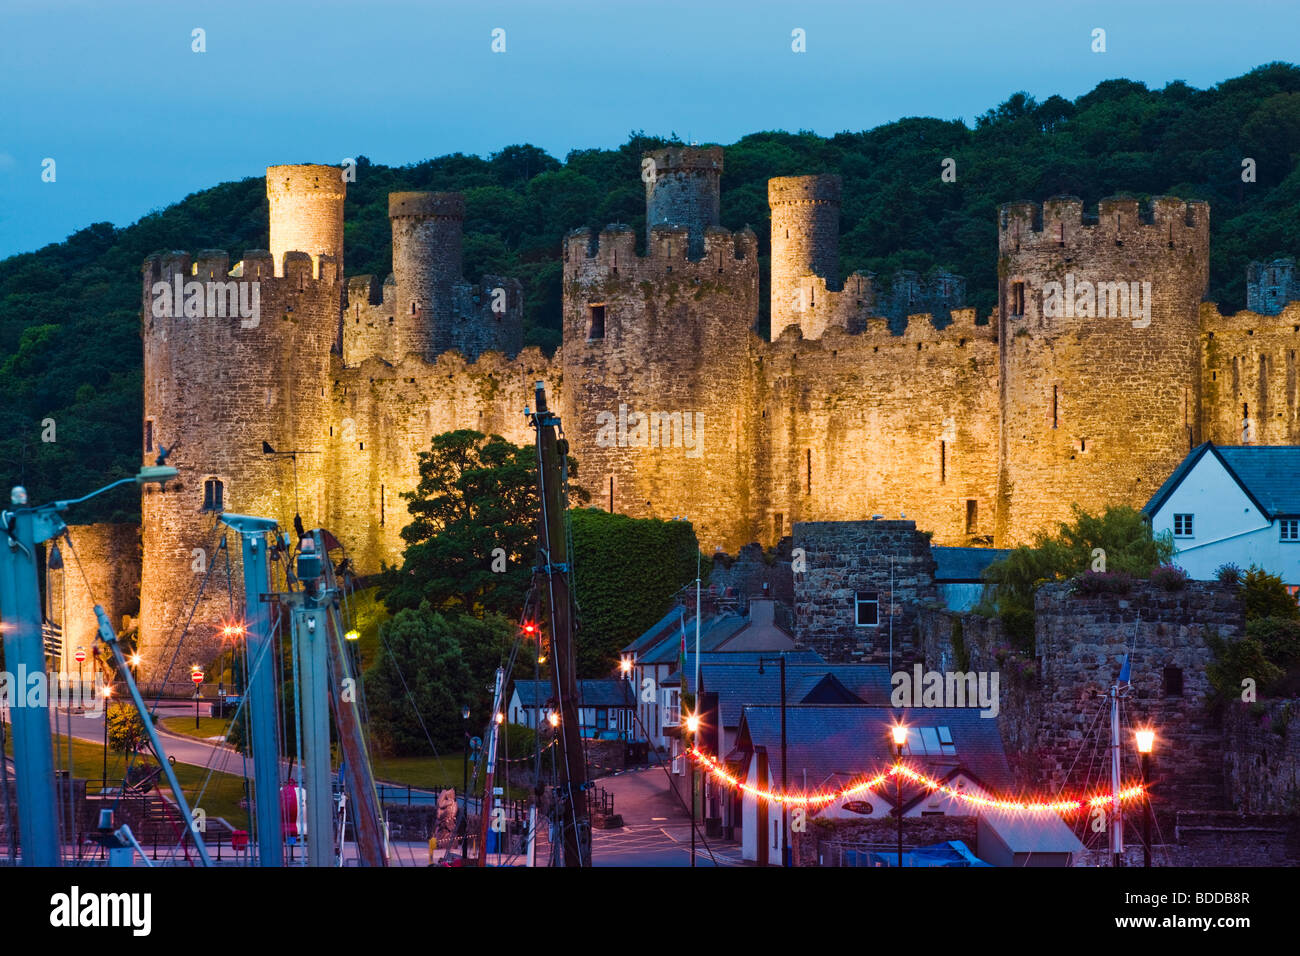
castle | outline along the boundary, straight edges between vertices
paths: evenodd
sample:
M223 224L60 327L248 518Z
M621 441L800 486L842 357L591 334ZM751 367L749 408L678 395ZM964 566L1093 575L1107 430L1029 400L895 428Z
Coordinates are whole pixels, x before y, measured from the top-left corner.
M147 489L142 503L141 644L147 664L166 658L193 610L186 648L216 648L217 623L230 615L221 509L329 528L363 574L399 562L406 505L399 495L417 485L417 456L439 432L468 427L522 444L533 441L524 413L538 380L559 412L592 505L636 516L691 519L706 550L780 541L796 522L907 516L939 544L1016 544L1069 515L1071 505L1143 504L1190 448L1201 442L1300 444L1296 357L1300 315L1278 263L1252 276L1252 299L1272 306L1227 317L1204 301L1209 261L1209 207L1170 198L1103 200L1093 216L1070 198L1005 205L998 221L998 307L985 325L963 304L964 282L955 276L896 281L891 297L878 296L871 275L838 276L840 179L826 175L771 179L771 337L757 335L760 268L756 235L718 226L723 150L680 146L647 154L645 254L626 225L570 233L563 242L563 345L550 359L536 348L521 349L522 291L517 281L488 275L476 287L461 276L464 203L457 194L392 193L393 277L344 277L343 178L332 166L280 166L267 169L271 246L231 267L224 252L152 256L143 264L144 456L149 462L164 444L181 474L180 489ZM220 305L240 295L260 305L255 316L224 317ZM238 557L228 571L238 594Z

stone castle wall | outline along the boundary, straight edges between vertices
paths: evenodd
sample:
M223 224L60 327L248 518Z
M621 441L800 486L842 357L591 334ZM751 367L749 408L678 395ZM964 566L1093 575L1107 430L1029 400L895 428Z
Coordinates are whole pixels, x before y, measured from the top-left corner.
M141 642L146 676L158 660L169 660L192 607L195 611L180 667L216 654L219 623L231 615L221 544L226 529L204 499L220 482L222 510L275 518L283 529L292 528L296 510L309 528L324 518L320 491L325 449L331 348L337 336L341 284L336 261L322 254L317 273L307 252L286 252L278 277L269 253L251 251L232 271L224 253L178 254L151 257L145 264L143 282L145 413L144 463L152 464L161 445L173 450L166 461L181 472L166 488L145 485L142 498ZM257 283L260 305L257 318L153 315L154 284L177 281ZM230 534L234 594L243 593L238 536ZM279 451L315 452L298 456L296 491L291 459L263 454L263 441Z
M499 435L516 444L529 445L535 440L523 410L534 405L534 386L536 381L546 381L548 401L556 402L563 389L559 366L531 347L512 360L492 351L470 364L457 352L443 353L433 364L409 354L397 366L373 357L354 367L345 367L336 359L331 369L333 386L321 444L326 453L322 521L347 549L355 567L364 574L378 571L382 563L399 564L403 547L400 530L411 519L401 494L418 486L418 454L429 450L432 437L447 431L466 429Z
M1300 303L1290 302L1276 316L1245 312L1223 317L1214 304L1202 303L1200 343L1201 368L1200 387L1201 432L1204 438L1223 445L1254 444L1269 445L1300 444L1300 378L1297 367L1297 355L1300 350Z
M1096 222L1086 221L1080 200L1058 198L1043 205L1016 203L1003 207L999 231L999 338L1001 350L1001 445L997 541L1026 541L1037 531L1069 518L1073 502L1095 510L1115 503L1141 507L1193 446L1199 442L1196 404L1199 376L1199 306L1208 278L1209 206L1157 197L1145 219L1135 199L1102 200ZM1088 306L1084 284L1107 284L1100 308ZM1148 325L1129 295L1134 287L1151 306ZM1054 301L1047 283L1056 283L1061 293ZM1068 301L1076 314L1062 314Z
M64 568L62 572L51 572L50 610L53 621L62 621L64 653L58 665L61 672L75 674L78 668L72 657L78 647L85 648L88 655L94 654L98 638L98 623L93 605L102 604L116 632L124 630L124 618L133 618L139 615L141 558L141 530L138 525L117 523L67 526L73 547L60 540Z
M890 663L891 656L898 667L915 656L918 608L939 599L933 580L935 565L927 536L911 521L800 522L794 526L793 547L804 551L806 571L794 574L795 639L814 650L831 663ZM878 602L877 625L857 626L855 600L859 592L875 593Z
M1244 608L1238 590L1215 583L1189 582L1183 590L1171 592L1140 581L1129 595L1072 596L1066 583L1041 587L1036 600L1036 641L1041 670L1042 732L1037 740L1046 780L1062 788L1077 789L1097 782L1091 756L1097 729L1109 727L1109 710L1105 695L1118 674L1123 656L1130 653L1132 691L1125 705L1127 722L1135 728L1149 721L1157 730L1160 742L1153 760L1163 788L1178 794L1178 806L1187 809L1225 809L1222 730L1213 723L1206 701L1211 690L1205 668L1214 660L1205 639L1211 632L1232 640L1244 633ZM1123 777L1138 779L1136 748L1127 740L1123 749ZM1166 681L1166 668L1176 668L1181 676L1181 692Z

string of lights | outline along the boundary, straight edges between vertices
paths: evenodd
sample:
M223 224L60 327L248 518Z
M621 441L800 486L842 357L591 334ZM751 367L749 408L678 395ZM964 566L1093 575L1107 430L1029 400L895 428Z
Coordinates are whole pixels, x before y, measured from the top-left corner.
M1017 800L982 796L958 790L898 762L889 769L869 778L864 776L838 790L812 793L783 793L754 786L738 778L707 754L692 747L686 754L703 766L717 781L768 802L801 807L822 807L841 799L858 795L875 789L893 776L898 775L917 783L931 791L939 791L948 796L982 808L1011 812L1067 814L1112 805L1115 797L1111 794L1100 794L1089 797L1046 800ZM1145 792L1143 785L1135 784L1120 790L1118 797L1122 803L1142 798Z

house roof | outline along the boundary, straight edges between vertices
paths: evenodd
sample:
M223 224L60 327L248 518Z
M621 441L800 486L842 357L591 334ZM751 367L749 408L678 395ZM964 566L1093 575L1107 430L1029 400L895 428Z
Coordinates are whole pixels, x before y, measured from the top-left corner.
M705 666L726 664L751 666L756 671L760 658L770 658L780 655L786 658L788 666L792 664L815 664L825 667L825 661L814 649L797 647L789 650L779 651L731 651L724 649L720 651L701 653L700 658L701 672ZM688 692L694 693L695 654L689 652L686 659L686 688ZM675 670L660 683L676 685L681 681L681 670ZM779 668L779 665L771 664L767 669ZM788 696L791 691L787 688Z
M702 653L715 651L746 625L746 619L738 614L726 613L702 621L699 644ZM680 659L682 625L680 619L658 641L635 656L638 664L674 664ZM687 653L692 653L696 645L694 618L686 618L685 623Z
M984 570L992 563L1005 557L1012 552L1008 549L961 547L941 547L935 546L931 550L937 566L933 577L936 584L955 583L981 583Z
M797 703L826 703L888 705L891 685L888 665L829 665L823 662L795 663L787 656L787 706ZM705 692L718 694L722 726L738 727L743 709L747 705L780 704L780 667L770 663L764 666L764 673L758 674L757 661L701 664L700 680ZM694 691L693 672L688 672L687 687Z
M633 707L635 703L630 681L619 678L585 679L579 681L579 707ZM551 681L516 680L514 685L522 706L528 708L544 706L554 697Z
M1068 825L1056 814L1042 814L1028 815L1004 813L989 813L981 816L980 829L992 829L992 835L1012 853L1081 853L1085 848Z
M953 740L953 753L920 753L917 746L903 760L933 777L942 777L961 767L995 792L1008 793L1015 787L996 720L982 717L978 708L898 708L852 705L787 705L787 744L790 762L789 775L791 789L802 789L805 771L809 790L842 785L853 779L887 769L896 760L888 729L898 720L917 732L947 727ZM774 780L781 778L781 707L764 705L744 707L736 747L745 751L764 747ZM904 803L913 797L919 788L903 786ZM893 787L882 789L880 796L893 802Z
M1144 515L1154 516L1173 492L1206 455L1213 455L1268 521L1280 516L1300 516L1300 487L1295 478L1300 472L1300 446L1262 446L1254 445L1221 447L1207 441L1190 452L1176 468L1142 509Z

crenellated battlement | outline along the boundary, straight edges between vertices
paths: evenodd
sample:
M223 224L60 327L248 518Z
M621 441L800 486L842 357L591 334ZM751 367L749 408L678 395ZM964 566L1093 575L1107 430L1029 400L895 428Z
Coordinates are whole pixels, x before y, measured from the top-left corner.
M830 203L838 206L841 201L842 187L842 178L837 175L777 177L768 180L768 200L770 206L794 203Z
M1002 205L999 216L999 251L1005 254L1018 252L1025 248L1068 248L1081 242L1112 241L1118 244L1129 242L1144 248L1167 248L1208 241L1209 207L1207 203L1164 196L1153 197L1147 205L1128 197L1113 197L1100 200L1095 214L1085 214L1082 199L1062 195L1041 203L1021 201Z
M445 192L395 192L389 194L389 218L443 218L463 220L465 213L465 204L461 193Z
M918 346L964 348L977 342L996 343L996 326L991 319L987 324L976 324L976 311L972 308L952 310L950 322L930 313L920 313L907 316L905 330L900 334L891 329L889 318L874 316L862 318L858 327L828 326L820 336L805 337L799 325L788 325L772 343L785 347L814 347L820 350L879 352L881 348L905 350L915 355Z
M202 283L232 280L255 280L273 285L282 284L286 289L301 290L310 282L331 286L339 283L339 263L330 255L313 256L305 252L291 251L285 253L278 269L271 253L265 250L247 250L240 261L231 266L226 250L203 250L194 255L186 251L159 252L146 257L142 265L142 277L147 292L154 283L179 276Z
M624 277L648 278L656 274L688 274L715 275L721 272L743 271L757 266L757 236L748 228L735 232L719 227L710 227L704 231L703 254L698 258L690 258L689 230L683 226L656 226L650 230L650 242L646 255L637 255L635 231L623 224L612 224L599 232L589 229L573 230L565 237L563 255L566 273L570 278L589 277L605 272Z

